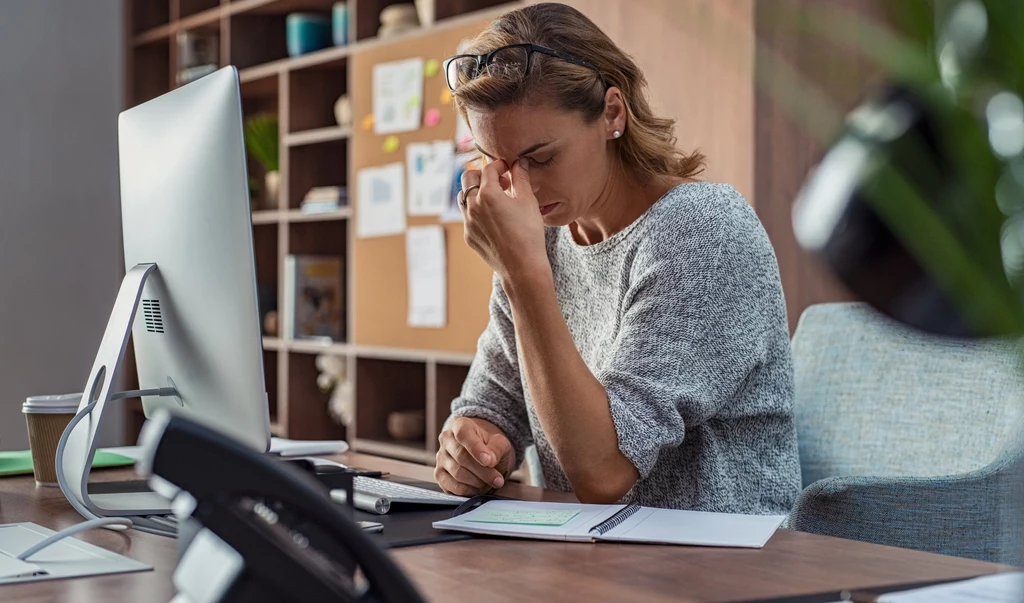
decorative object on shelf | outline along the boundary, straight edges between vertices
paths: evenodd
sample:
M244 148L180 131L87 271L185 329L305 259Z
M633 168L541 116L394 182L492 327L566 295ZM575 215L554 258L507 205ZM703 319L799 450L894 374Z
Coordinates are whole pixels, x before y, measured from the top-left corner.
M379 38L385 38L416 29L420 27L420 21L417 12L417 6L412 3L402 3L391 5L383 9L380 14L380 21L381 25L377 34Z
M349 426L354 422L355 414L355 402L353 386L347 375L347 363L344 357L326 354L321 354L316 357L315 362L318 371L317 384L320 391L328 395L328 410L331 417L341 425Z
M263 325L264 335L271 337L277 337L279 333L279 325L278 314L276 310L266 312L263 321Z
M394 411L388 414L387 419L387 431L390 437L396 440L403 441L413 441L425 438L425 410L411 410L409 411Z
M434 24L436 16L436 0L414 0L418 18L420 25L424 27L428 27Z
M249 118L245 124L245 144L250 157L262 166L266 172L264 180L265 195L264 200L268 207L277 207L279 184L279 124L277 116L273 114L261 114ZM257 209L256 199L253 198L253 208Z
M353 118L352 113L352 105L350 97L346 94L339 97L334 106L334 114L337 125L344 128L351 127Z
M335 211L348 203L348 191L346 186L322 186L311 188L306 194L300 205L300 210L304 213L325 213Z
M344 299L343 274L343 262L341 258L330 256L288 255L285 262L284 282L288 313L285 318L285 338L290 339L318 339L327 343L343 340Z
M392 135L385 138L382 145L382 148L385 153L393 153L397 151L400 146L400 142L397 136Z
M332 43L331 22L328 18L316 13L292 13L286 17L286 36L288 53L290 57L296 57L329 47Z
M263 327L263 334L269 336L277 336L277 289L276 284L266 283L259 283L257 289L257 294L259 313ZM267 318L273 313L273 319ZM272 325L273 329L268 328L268 325Z
M440 110L436 108L432 108L427 111L424 118L424 122L426 126L430 127L435 126L439 124L441 120L441 115Z
M345 46L348 42L348 36L350 12L347 2L337 2L333 5L332 12L332 27L333 41L335 46Z
M219 68L219 34L215 32L193 30L189 31L182 30L176 34L178 70L175 78L176 84L180 86L196 80L215 71Z

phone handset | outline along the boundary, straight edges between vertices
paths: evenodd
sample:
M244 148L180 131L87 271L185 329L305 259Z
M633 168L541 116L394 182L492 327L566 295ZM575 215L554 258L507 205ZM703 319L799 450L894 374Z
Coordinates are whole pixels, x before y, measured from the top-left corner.
M219 577L224 585L213 599L208 575L199 589L209 601L354 602L420 602L424 601L407 577L380 546L370 540L330 497L327 488L300 470L272 460L222 434L179 415L163 411L154 415L145 425L139 441L145 453L136 468L156 490L173 499L176 514L190 517L202 525L205 535L193 541L178 568L211 567L203 559L219 558L227 568L237 567L233 574ZM176 585L182 590L176 573Z

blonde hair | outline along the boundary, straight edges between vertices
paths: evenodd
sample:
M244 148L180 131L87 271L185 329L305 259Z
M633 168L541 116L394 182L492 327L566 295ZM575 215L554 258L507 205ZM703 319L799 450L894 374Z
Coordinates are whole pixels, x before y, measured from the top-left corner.
M483 54L506 45L528 43L538 44L583 60L597 68L607 84L621 90L626 110L626 127L614 146L622 162L637 176L672 176L690 178L704 171L705 157L699 151L687 154L677 148L673 120L655 116L647 99L647 81L636 63L590 20L574 8L558 3L541 3L512 11L498 18L476 37L464 53ZM580 112L588 124L602 117L605 107L605 90L592 69L540 53L531 55L529 72L519 78L493 77L486 70L474 79L459 82L453 95L457 109L465 116L468 110L484 111L546 99L561 109Z

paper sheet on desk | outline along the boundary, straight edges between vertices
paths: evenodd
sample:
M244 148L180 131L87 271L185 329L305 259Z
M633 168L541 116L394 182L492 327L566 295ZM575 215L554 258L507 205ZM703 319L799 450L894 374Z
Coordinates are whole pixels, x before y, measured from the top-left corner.
M412 327L445 327L447 314L446 301L446 256L444 230L442 226L420 226L409 228L406 234L406 243L409 299L408 300L408 325Z
M74 537L70 537L51 545L30 558L31 564L40 568L47 573L39 575L21 575L16 577L0 576L0 585L12 583L153 570L152 567L129 558L86 543ZM54 534L54 531L32 523L0 524L0 556L14 557L46 538Z
M879 603L949 603L969 601L977 603L1020 603L1024 598L1024 573L1015 572L990 575L968 580L901 592L885 594L878 598Z

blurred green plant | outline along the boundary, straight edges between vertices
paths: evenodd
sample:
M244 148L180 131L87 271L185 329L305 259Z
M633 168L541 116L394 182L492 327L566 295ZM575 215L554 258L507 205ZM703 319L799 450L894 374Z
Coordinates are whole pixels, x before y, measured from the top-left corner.
M899 0L882 4L889 12L888 23L871 20L827 1L797 7L787 2L772 3L774 25L809 34L870 59L882 70L887 84L845 116L827 94L760 41L756 41L758 84L828 150L820 165L810 174L795 207L794 226L799 243L821 255L853 292L898 319L928 330L957 335L1024 335L1024 306L1021 291L1024 269L1024 57L1024 2L1017 0Z
M246 148L251 158L258 162L267 171L277 171L279 167L279 122L275 114L259 114L246 120L244 128L244 135Z

